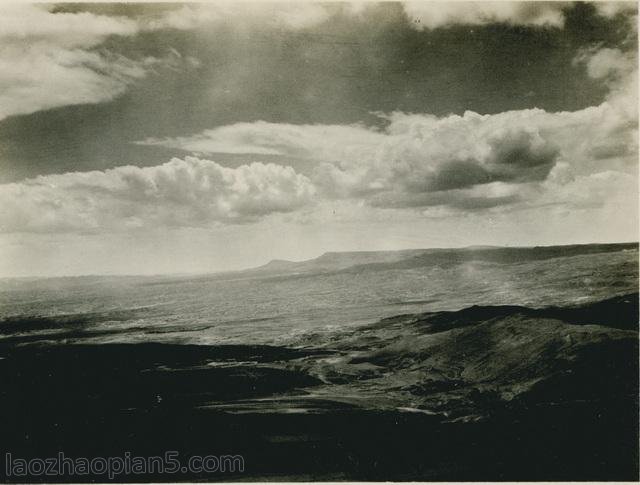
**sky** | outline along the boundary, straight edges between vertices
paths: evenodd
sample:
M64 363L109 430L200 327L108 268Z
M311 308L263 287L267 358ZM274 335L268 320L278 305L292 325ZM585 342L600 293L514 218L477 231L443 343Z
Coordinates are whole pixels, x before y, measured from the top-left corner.
M328 251L379 250L480 245L520 246L633 241L638 240L637 4L622 2L485 2L211 3L168 3L0 4L0 277L99 274L203 273L252 267L274 259L304 260Z

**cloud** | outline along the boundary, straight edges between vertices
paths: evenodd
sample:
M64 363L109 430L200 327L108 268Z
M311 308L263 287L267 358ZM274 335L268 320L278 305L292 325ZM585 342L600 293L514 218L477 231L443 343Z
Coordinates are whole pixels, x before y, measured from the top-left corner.
M598 14L606 18L612 18L620 14L629 15L633 15L637 13L637 2L613 1L597 1L592 3L595 7Z
M586 65L587 75L595 79L601 80L608 86L609 90L606 101L617 108L626 112L628 118L637 118L638 95L638 75L637 50L623 51L616 48L592 48L581 51L575 59L574 63Z
M426 192L410 192L399 190L374 194L371 198L370 203L373 207L386 208L405 208L428 209L424 213L428 215L433 208L443 208L448 209L445 213L449 215L459 212L475 212L513 204L522 200L517 184L508 184L500 182L493 182L487 184L451 189L446 191ZM440 210L438 214L444 214Z
M506 23L514 25L563 27L564 23L564 17L563 10L570 4L566 2L469 2L460 1L440 2L416 2L403 2L405 11L410 22L418 30L446 27L457 24L478 25L485 25L491 23Z
M95 46L111 35L132 35L138 32L138 26L135 21L124 17L113 17L93 14L88 12L70 13L52 11L53 7L49 5L39 5L23 3L3 3L0 7L0 39L5 43L29 45L54 43L58 46L71 49L81 47L87 48Z
M371 208L411 209L428 215L523 209L541 204L583 208L611 200L617 190L629 190L631 174L637 165L637 62L634 52L597 47L581 51L575 61L589 76L607 86L610 91L602 104L573 112L549 112L531 109L484 115L473 112L439 117L424 113L379 113L385 127L368 127L361 124L291 124L260 121L220 126L189 137L149 138L137 143L181 149L196 154L228 153L282 156L313 161L313 169L304 175L281 165L255 163L233 169L192 157L149 168L121 167L106 171L52 175L0 186L0 229L4 231L99 231L107 229L149 226L204 226L208 224L249 222L274 213L289 213L319 202L340 200L364 204ZM160 16L131 19L83 13L54 13L43 6L14 7L0 23L0 83L7 87L0 94L0 118L70 104L99 102L112 99L163 61L151 58L134 60L96 49L109 35L132 35L144 29L199 28L209 22L220 22L230 13L207 6L184 6ZM266 15L272 5L250 17L252 26L262 18L265 23L294 29L322 21L324 16L302 7L277 10L281 16ZM544 18L545 4L527 14L532 19ZM498 18L515 18L526 14L514 9ZM14 18L31 18L31 24L20 27ZM484 9L481 18L490 18Z
M292 211L312 202L315 189L307 177L296 173L292 168L274 164L253 163L230 169L211 161L186 156L185 160L175 159L162 165L142 168L133 166L124 166L104 171L80 172L43 176L17 183L0 185L0 231L5 233L18 232L71 232L115 230L142 227L204 227L217 223L242 223L254 221L273 213Z
M233 23L235 27L244 28L252 27L269 28L281 28L295 30L311 27L323 22L328 19L332 10L332 6L313 2L234 2L216 1L216 2L185 5L181 7L144 20L144 28L153 30L169 28L183 30L189 30L207 27L217 23Z
M468 111L461 115L437 116L397 112L379 115L387 122L383 129L354 125L299 125L259 122L234 124L211 129L190 137L144 140L141 144L165 146L200 153L245 153L281 155L314 161L314 169L308 174L320 197L327 199L357 199L376 207L424 209L438 207L461 211L494 210L501 207L528 207L544 200L549 204L570 204L569 199L556 199L543 195L549 192L561 193L560 186L594 188L587 180L601 180L597 174L609 171L626 175L632 173L637 165L637 66L634 54L610 48L596 48L579 53L576 64L584 65L588 75L605 83L610 90L602 104L572 112L548 112L537 108L484 115ZM588 196L594 204L604 204L606 191L594 189ZM627 178L607 177L608 181L615 186L628 188Z
M545 182L560 163L569 166L567 174L578 176L599 171L605 159L609 166L627 170L634 164L635 121L615 105L606 102L599 106L573 112L550 113L539 109L512 111L491 115L482 115L472 112L442 117L420 114L393 113L385 116L388 123L383 131L356 125L294 125L259 122L235 124L206 131L196 136L143 142L198 152L220 152L286 155L315 161L315 167L309 176L323 198L361 199L377 207L413 207L450 206L461 210L482 209L512 204L525 199L521 192L523 186Z
M321 160L330 159L334 157L345 158L366 151L384 140L384 134L369 130L361 125L300 125L257 121L250 123L237 123L208 130L193 136L158 139L150 138L135 143L142 145L176 148L196 153L245 153L275 155L291 155L303 157L311 157ZM346 151L336 155L336 150L340 150L342 146ZM327 144L326 140L332 140L332 145Z
M633 50L624 52L619 49L605 48L594 48L581 51L575 59L576 63L585 65L588 76L600 80L610 89L605 102L598 108L603 112L608 111L608 116L602 116L600 120L601 124L599 129L593 129L588 142L588 155L596 159L611 159L617 157L632 159L637 163L638 141L638 74L637 51Z
M348 195L400 188L411 192L448 190L497 181L523 181L544 179L558 155L558 149L536 131L527 128L527 120L523 119L514 127L510 126L511 116L482 116L469 111L463 117L457 116L438 118L427 115L407 115L401 112L385 116L390 123L384 132L358 125L297 125L260 122L250 123L239 123L205 131L192 137L180 137L172 139L148 139L138 143L146 145L156 145L203 153L246 153L280 155L313 159L320 162L313 178L329 192Z
M607 205L615 207L619 213L628 212L629 217L636 210L638 193L638 178L636 173L627 173L611 170L606 170L588 175L570 176L567 180L562 173L565 167L558 167L558 174L551 177L543 184L543 194L532 206L544 206L551 205L567 210L588 210Z
M108 17L85 13L51 13L50 7L24 4L3 4L0 9L0 83L4 87L0 92L0 119L17 114L27 114L36 111L70 104L93 103L109 100L122 93L129 82L145 75L145 67L121 56L105 54L89 50L99 44L110 35L131 35L138 31L135 23L125 18Z
M317 24L327 19L334 8L316 3L217 3L184 5L169 9L150 8L133 17L104 15L85 11L65 11L50 4L4 3L0 5L0 119L68 105L101 103L112 100L125 92L131 84L146 76L160 65L176 68L198 68L199 60L183 57L171 47L167 56L159 59L150 57L133 59L104 50L103 43L111 36L131 37L144 32L172 29L184 30L207 29L233 24L234 29L275 29L298 30Z
M405 202L407 206L446 204L449 196L454 205L455 190L499 182L521 183L544 180L560 155L559 148L535 127L531 127L524 119L518 120L519 113L483 116L468 111L464 116L454 115L442 118L425 115L407 115L403 113L394 113L388 116L389 124L386 129L386 135L370 154L361 154L359 158L340 157L338 163L327 162L320 164L315 173L314 181L328 192L344 197L357 196L371 198L375 205L382 206L388 199L395 208ZM345 148L339 148L339 152L345 153Z
M137 22L129 18L100 15L86 12L56 12L51 5L17 4L1 4L0 9L0 86L0 120L9 116L32 113L37 111L69 105L98 103L111 100L123 93L130 84L143 77L160 64L176 66L181 57L174 52L162 59L147 57L135 60L104 50L96 49L110 36L131 36L137 34L141 28Z
M112 100L124 93L131 84L146 76L160 65L176 68L198 67L198 59L184 58L172 48L164 59L148 57L133 59L110 52L100 47L111 36L131 37L143 32L171 29L189 30L233 23L236 28L250 28L301 29L325 20L329 14L329 9L318 4L274 3L217 3L186 5L169 10L163 9L156 13L152 8L135 17L113 16L80 11L64 11L48 4L6 3L0 5L0 119L68 105L101 103Z
M130 83L146 75L145 63L138 63L121 56L103 54L81 50L66 50L47 47L40 49L25 49L7 46L0 55L0 81L5 87L0 94L0 119L13 115L32 113L36 111L68 105L97 103L111 100L124 92Z
M615 48L603 48L599 49L590 49L582 52L577 58L577 62L584 62L587 67L587 72L589 76L596 79L609 78L620 79L626 76L633 71L635 62L635 55L631 52L623 52L619 49Z
M259 33L303 30L328 22L335 15L358 17L366 8L366 2L338 4L311 2L214 2L178 5L160 8L150 6L129 17L108 15L84 11L46 4L6 3L0 5L0 99L0 119L68 105L107 102L123 94L130 86L146 76L159 66L168 65L181 68L198 67L198 59L183 58L175 51L164 58L132 58L107 52L104 42L112 36L132 37L145 32L171 29L210 32L220 27L232 27L235 32L249 31ZM521 25L546 26L562 26L564 19L563 9L570 4L554 2L408 2L404 6L412 25L419 29L440 27L455 24L484 24L492 22L504 22ZM634 9L634 3L607 2L595 5L599 14L610 18L620 14L629 15ZM228 91L219 78L210 92ZM237 76L232 72L225 75L234 83Z
M548 2L540 1L533 2L529 1L484 1L478 2L456 1L422 1L409 1L403 3L404 10L412 26L418 30L444 28L456 25L484 25L496 23L534 27L550 27L563 28L565 20L565 10L571 7L575 2L553 1ZM619 15L624 15L633 19L637 13L637 6L635 2L597 1L592 3L595 7L596 13L604 18L611 19Z

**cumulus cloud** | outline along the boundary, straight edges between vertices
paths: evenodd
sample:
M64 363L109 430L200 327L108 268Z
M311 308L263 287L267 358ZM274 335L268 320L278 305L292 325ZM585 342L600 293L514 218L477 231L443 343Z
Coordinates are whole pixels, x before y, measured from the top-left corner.
M624 53L620 49L614 48L603 48L599 49L592 49L582 52L577 58L577 62L584 62L587 67L587 71L590 77L597 79L608 78L614 78L618 80L624 77L633 71L635 55L631 52Z
M600 116L601 129L593 129L588 142L588 157L597 160L606 160L610 162L616 159L632 160L637 163L638 141L638 73L637 54L635 50L624 52L619 49L607 48L593 48L581 52L574 61L585 65L588 75L605 83L610 88L604 104L597 108L603 113L607 112L607 116Z
M189 157L151 168L120 167L107 171L51 175L0 186L0 230L7 232L28 231L88 231L153 225L202 227L208 224L249 222L274 213L289 213L319 201L342 199L377 208L410 208L431 215L523 208L547 205L582 208L615 199L615 193L632 191L637 160L637 64L635 53L597 47L580 52L575 61L594 79L603 82L610 90L602 104L577 111L551 113L537 108L486 115L470 112L440 117L427 114L395 112L381 115L384 128L355 125L299 125L259 121L222 126L191 136L159 139L150 138L137 143L181 149L196 154L228 153L284 156L312 160L314 168L305 175L280 165L256 163L231 169L207 160ZM94 49L110 35L133 35L141 29L175 28L189 29L220 20L230 13L207 6L183 6L160 17L133 20L82 13L53 13L45 7L31 5L7 10L10 16L0 18L0 83L7 87L0 94L0 118L68 104L100 102L117 96L134 80L145 76L158 59L133 60ZM522 23L551 18L546 3L526 13L510 3L497 11L482 10L479 18ZM294 6L265 21L295 29L323 19L323 15ZM16 17L32 18L32 24L21 26Z
M434 192L466 187L496 181L523 181L544 179L558 156L558 148L533 129L527 128L527 119L523 119L514 126L510 126L513 117L482 116L469 112L462 117L454 116L438 118L427 115L408 115L398 112L384 117L390 122L384 132L358 125L297 125L260 122L235 124L206 131L195 136L170 139L148 139L138 143L149 145L157 145L204 153L244 153L284 155L321 161L314 173L314 180L327 192L346 196L398 189L411 192Z
M253 221L272 213L292 211L310 203L314 194L314 188L308 178L295 172L292 168L274 164L253 163L235 168L224 167L212 161L188 157L152 167L123 166L104 171L81 172L42 176L22 182L0 185L0 232L56 232L118 230L140 227L176 226L203 227L217 223L243 223Z
M441 118L424 115L407 115L403 113L393 113L387 117L389 121L384 139L377 147L372 157L344 158L338 163L322 163L315 172L317 183L344 196L387 193L392 194L432 194L499 182L519 183L545 179L559 156L559 148L537 129L522 121L517 123L514 116L483 116L468 111L464 116L452 116ZM427 198L410 196L408 205L415 206L418 199L424 201L424 205L431 205L432 201L444 201L447 197L439 194ZM394 196L395 205L401 203L402 198ZM381 198L378 194L375 199L380 203Z
M565 177L560 173L551 177L543 184L541 197L531 205L536 206L542 206L551 205L571 210L591 209L606 205L614 206L620 213L629 212L637 205L638 189L638 179L636 173L626 173L613 170L605 170L591 174ZM558 172L562 172L565 168L559 167Z
M492 115L481 115L473 112L439 118L431 115L396 113L385 115L388 123L383 132L362 126L284 125L260 122L236 124L207 131L196 136L143 142L201 152L249 152L259 154L278 154L315 160L315 167L310 176L320 195L327 198L360 198L377 207L415 207L448 206L462 210L481 209L514 204L525 199L522 187L547 181L557 166L568 166L564 176L567 182L573 177L597 172L603 163L623 171L634 165L635 121L614 105L607 103L575 112L550 113L539 109L513 111ZM536 192L526 192L529 196L536 197Z
M575 63L584 64L590 77L603 81L609 87L609 93L606 101L620 110L624 110L629 118L637 118L638 92L638 75L637 54L635 50L625 52L615 48L592 48L581 51L575 59Z
M359 125L297 125L260 122L234 124L205 131L195 136L170 139L149 139L140 143L176 148L199 153L246 153L282 155L313 160L316 166L309 175L320 197L363 200L371 206L397 208L422 208L445 207L453 211L490 210L504 206L523 207L545 199L545 204L569 204L569 200L543 196L546 192L563 193L559 188L580 186L589 191L591 201L596 204L604 203L606 190L591 189L602 180L621 190L628 190L628 175L634 172L637 162L637 67L634 54L608 48L582 51L575 62L583 65L591 77L602 80L611 90L602 104L572 112L547 112L538 108L483 115L469 111L461 115L437 116L397 112L379 115L387 121L383 130ZM608 171L626 175L618 178L596 175Z

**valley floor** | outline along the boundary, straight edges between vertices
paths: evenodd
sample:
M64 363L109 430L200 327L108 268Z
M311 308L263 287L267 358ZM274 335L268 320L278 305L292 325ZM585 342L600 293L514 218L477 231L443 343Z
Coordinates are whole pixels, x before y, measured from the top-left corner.
M0 451L22 459L52 457L62 451L68 457L156 456L172 449L185 460L192 455L242 455L245 464L243 472L118 475L116 481L327 480L638 480L638 294L632 294L582 306L536 309L503 306L471 307L461 311L399 316L366 327L352 328L328 341L309 333L292 347L226 345L212 346L169 344L73 344L68 336L44 343L14 329L52 325L47 320L3 321L0 329L5 335L0 348ZM106 481L107 476L17 476L4 467L3 482Z

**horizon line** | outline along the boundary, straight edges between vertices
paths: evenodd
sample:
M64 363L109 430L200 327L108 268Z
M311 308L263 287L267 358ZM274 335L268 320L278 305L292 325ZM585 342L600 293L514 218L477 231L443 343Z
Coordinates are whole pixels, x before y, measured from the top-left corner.
M315 260L326 254L359 253L390 252L438 250L468 250L474 248L501 249L525 249L559 247L580 246L617 245L635 244L640 245L640 240L626 241L579 243L525 245L519 246L484 244L477 244L464 246L384 249L356 250L332 251L325 251L314 257L297 261L278 258L274 258L256 266L229 270L192 272L156 273L94 273L50 275L0 276L0 280L25 280L73 278L105 277L140 278L167 277L171 278L209 276L245 272L258 269L276 261L295 263L301 263Z

